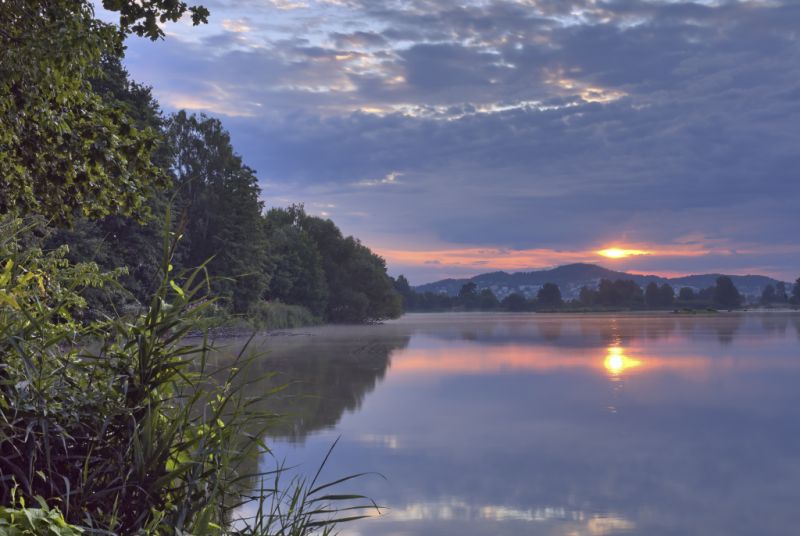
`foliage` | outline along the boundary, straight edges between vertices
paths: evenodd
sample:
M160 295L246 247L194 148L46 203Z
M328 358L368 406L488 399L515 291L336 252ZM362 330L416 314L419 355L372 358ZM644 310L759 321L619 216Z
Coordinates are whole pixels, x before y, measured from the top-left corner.
M50 254L25 244L20 221L4 222L0 254L4 266L0 281L0 346L4 360L0 368L0 504L13 505L16 495L29 502L40 496L48 508L59 508L67 522L101 531L128 534L144 531L151 534L220 534L236 505L251 497L244 495L242 466L253 448L267 449L259 439L271 416L252 410L254 401L240 395L242 358L222 371L211 370L208 357L212 349L205 338L198 344L189 344L185 338L195 319L214 302L201 298L210 284L202 269L177 275L169 262L163 262L161 284L143 314L100 322L78 322L86 303L80 295L84 287L109 283L110 275L100 273L94 265L73 266L63 259L66 247ZM310 509L311 519L299 532L292 525L280 528L287 534L308 534L308 528L329 526L337 521L327 516L337 508ZM165 239L165 259L171 259L175 243ZM274 499L280 490L271 490L265 501Z
M11 508L0 506L0 536L39 536L47 534L53 536L79 536L84 533L83 529L67 523L59 510L50 508L41 497L35 497L39 508L30 508L26 507L24 499L20 499L19 507ZM12 503L16 503L16 497L12 495Z
M734 285L730 277L725 276L721 276L716 279L716 284L714 288L713 297L714 303L719 306L726 309L732 309L740 306L742 301L742 297Z
M528 310L528 305L527 301L524 296L518 293L512 293L504 298L501 302L501 304L505 310L512 312L520 312Z
M800 305L800 278L798 278L794 284L792 290L791 298L790 299L791 303L796 305Z
M659 286L656 282L651 281L646 287L644 293L644 303L651 308L667 308L672 306L674 301L674 290L669 284L665 283Z
M279 281L266 293L270 299L291 299L293 291L297 304L306 306L314 312L323 310L325 319L332 322L355 322L376 321L399 316L402 311L401 298L395 290L392 279L386 274L385 261L375 254L353 237L344 237L333 221L308 215L300 204L284 209L272 209L266 216L267 223L268 241L278 243L273 261L278 268ZM286 237L296 237L293 243L288 243ZM289 266L298 266L293 271L285 268ZM285 277L291 273L296 277ZM324 274L324 281L319 277Z
M98 217L113 213L141 216L146 213L145 200L153 189L164 187L168 180L150 160L157 141L157 133L150 128L140 128L119 102L93 90L91 80L101 76L102 57L119 57L122 52L122 34L113 26L95 20L91 3L77 0L50 0L39 2L8 0L0 4L0 213L23 215L34 213L45 214L54 224L71 225L77 215ZM136 2L118 1L119 8Z
M545 307L560 307L563 303L561 293L558 285L551 283L545 283L539 290L537 294L537 300L539 305Z
M167 132L169 142L174 152L173 169L176 191L176 211L182 215L185 228L185 237L178 252L180 264L186 268L199 266L208 260L207 269L213 279L212 289L215 295L228 303L234 313L244 313L265 291L269 282L265 238L262 228L260 190L255 172L244 164L232 147L229 133L224 129L220 121L203 115L197 116L180 112L170 119Z
M256 329L261 330L289 329L317 324L319 323L319 318L315 317L309 310L304 307L297 305L290 305L279 302L275 302L259 301L253 305L248 313L247 318L248 323Z

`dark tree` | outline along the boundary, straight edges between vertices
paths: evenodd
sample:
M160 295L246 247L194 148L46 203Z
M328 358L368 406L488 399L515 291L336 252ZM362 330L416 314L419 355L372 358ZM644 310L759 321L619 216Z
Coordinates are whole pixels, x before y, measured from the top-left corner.
M594 290L586 286L582 286L580 290L579 295L579 301L581 305L586 306L591 306L595 304L597 297L597 292Z
M651 281L646 287L644 293L644 299L645 303L648 307L655 308L661 306L661 297L658 286L656 282Z
M774 286L770 284L764 287L760 300L761 304L767 305L778 301L777 296L776 290Z
M473 282L464 283L459 291L458 300L463 307L467 309L473 309L478 307L478 300L477 285Z
M500 303L495 295L492 290L487 288L482 290L478 295L478 309L485 311L489 311L497 309L500 305Z
M679 292L678 299L681 301L692 301L696 299L695 293L693 289L688 287L682 287Z
M717 278L713 293L713 302L720 307L727 309L731 309L741 306L742 298L738 290L728 276L721 276Z
M474 298L477 294L477 285L473 282L468 282L463 285L459 291L458 297L463 300L470 299Z
M663 307L670 307L674 304L675 296L674 289L669 284L665 283L659 287L659 291L660 305Z
M562 296L559 287L553 283L545 283L539 290L537 294L537 301L540 306L549 307L560 307L563 303Z
M800 305L800 278L798 278L793 286L791 298L790 300L792 304Z
M417 298L417 294L411 287L406 277L400 274L393 284L395 289L401 297L403 301L403 309L407 311L412 310L416 307Z
M783 282L778 282L776 285L776 300L781 303L785 303L788 299L786 288L786 284Z
M174 153L173 171L177 190L176 210L185 222L185 238L180 244L183 266L196 267L210 260L208 267L210 274L215 277L213 289L237 312L246 312L250 306L262 297L269 281L269 269L263 227L261 193L255 171L244 164L241 157L234 151L229 134L218 119L201 116L189 115L182 111L175 115L169 122L168 134Z
M502 306L505 310L513 312L520 312L528 310L528 303L524 296L518 293L512 293L504 298L501 303Z

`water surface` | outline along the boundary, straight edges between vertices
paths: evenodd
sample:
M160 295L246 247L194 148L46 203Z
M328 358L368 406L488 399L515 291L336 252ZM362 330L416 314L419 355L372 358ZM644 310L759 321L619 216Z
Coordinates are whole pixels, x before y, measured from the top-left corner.
M800 316L791 314L657 315L412 314L384 325L304 329L255 341L268 354L256 363L260 372L277 371L279 376L250 386L256 391L290 380L290 388L271 400L271 410L293 414L275 427L271 444L277 456L311 473L333 440L342 437L324 477L374 470L386 476L363 478L347 488L365 493L389 508L383 516L348 525L342 534L385 535L687 535L787 535L800 529Z

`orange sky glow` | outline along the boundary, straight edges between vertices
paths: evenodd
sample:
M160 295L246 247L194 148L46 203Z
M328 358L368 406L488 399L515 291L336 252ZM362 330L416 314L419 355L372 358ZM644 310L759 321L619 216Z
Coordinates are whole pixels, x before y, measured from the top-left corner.
M456 267L472 269L485 272L496 270L521 271L581 262L593 263L606 262L638 256L659 257L699 257L714 254L730 254L729 250L692 243L663 246L648 244L605 245L595 249L575 250L560 250L543 248L531 249L485 248L464 248L417 250L374 248L391 266L400 266Z

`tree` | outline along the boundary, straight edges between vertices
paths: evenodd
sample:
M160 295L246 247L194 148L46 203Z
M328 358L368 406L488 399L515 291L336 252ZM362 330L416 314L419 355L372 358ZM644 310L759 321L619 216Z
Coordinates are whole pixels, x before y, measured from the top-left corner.
M269 281L269 271L262 216L261 192L255 172L243 163L242 159L233 149L229 134L218 119L187 114L181 111L170 119L167 132L174 156L173 164L176 192L176 212L181 213L185 228L185 236L180 245L179 260L184 267L196 267L208 262L209 273L215 277L213 287L217 294L226 299L235 312L244 312L264 294Z
M717 278L713 293L713 300L716 305L726 309L732 309L737 307L741 304L742 298L738 290L734 285L730 277L726 276L721 276Z
M119 102L94 90L90 81L100 76L104 57L122 57L124 35L132 33L156 39L164 34L157 23L178 19L189 10L196 25L205 21L209 12L200 6L191 7L174 0L139 2L132 0L104 0L104 7L120 14L119 27L94 19L92 3L86 0L51 0L40 2L25 0L0 1L0 212L19 215L44 214L55 224L72 225L76 216L99 217L110 214L147 215L146 200L151 192L168 185L168 178L150 161L159 136L152 129L140 128Z
M695 293L693 289L689 287L682 287L679 292L678 300L683 301L693 301L695 298Z
M655 308L661 306L661 297L657 282L651 281L646 287L644 293L644 299L645 303L648 307Z
M462 285L458 294L458 300L462 306L469 310L477 307L478 303L477 284L471 281Z
M492 290L487 288L482 290L478 295L477 301L479 310L488 311L494 310L499 307L500 303L495 295Z
M659 287L659 291L660 305L664 307L670 307L673 305L675 297L674 290L669 284L665 283Z
M324 274L328 292L324 317L330 322L354 322L375 321L399 316L402 312L402 301L386 271L385 260L375 254L353 237L344 237L336 225L330 220L307 215L301 205L294 205L284 209L275 209L267 215L275 226L294 226L307 235L319 254L319 263Z
M501 302L503 308L508 311L515 312L520 312L528 310L528 303L524 296L520 294L515 292L505 297Z
M783 282L778 282L776 285L776 299L778 302L785 303L788 299L786 288L786 284Z
M596 298L596 303L600 305L609 306L624 306L628 307L640 305L643 301L643 294L641 288L632 280L617 280L613 281L606 279L602 279L598 286Z
M800 305L800 278L798 278L793 286L791 298L790 300L792 304Z
M776 289L773 285L769 284L764 287L762 291L761 299L760 300L761 304L767 305L778 301Z
M584 306L591 306L595 304L597 297L597 292L594 290L586 286L582 286L579 293L579 302Z
M417 299L417 294L411 287L406 277L401 274L394 281L394 287L403 300L403 309L407 311L415 308Z
M560 307L563 303L562 296L558 285L551 283L545 283L539 290L537 293L537 300L540 305L547 307Z

